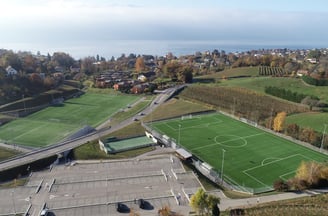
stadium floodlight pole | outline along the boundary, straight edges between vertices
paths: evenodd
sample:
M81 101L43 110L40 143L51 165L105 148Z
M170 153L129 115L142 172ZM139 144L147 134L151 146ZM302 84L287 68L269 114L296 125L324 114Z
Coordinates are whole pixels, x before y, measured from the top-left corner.
M24 93L22 96L23 100L24 112L26 112L26 108L25 99Z
M11 192L11 193L13 205L14 211L15 216L16 214L16 209L15 204L14 191Z
M324 129L321 142L320 151L321 152L323 148L324 141L325 137L326 127L328 125L324 124Z
M180 137L181 125L179 123L178 127L179 125L178 138L178 145L180 145Z
M222 160L221 175L221 184L223 184L223 177L224 163L224 159L225 151L227 150L223 149L222 150Z

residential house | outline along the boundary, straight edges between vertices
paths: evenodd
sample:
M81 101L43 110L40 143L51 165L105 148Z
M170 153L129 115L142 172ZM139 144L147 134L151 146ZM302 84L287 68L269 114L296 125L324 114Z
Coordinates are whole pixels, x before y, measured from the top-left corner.
M6 69L7 75L9 76L16 75L18 73L17 70L16 70L9 65Z
M139 75L138 75L137 79L142 82L146 82L147 81L147 77L145 75L141 74Z
M145 90L149 88L149 84L147 83L143 83L145 84L138 84L132 87L130 91L131 93L136 94L141 94L145 92Z
M298 70L297 72L297 76L301 76L299 77L306 75L308 75L310 73L306 70Z

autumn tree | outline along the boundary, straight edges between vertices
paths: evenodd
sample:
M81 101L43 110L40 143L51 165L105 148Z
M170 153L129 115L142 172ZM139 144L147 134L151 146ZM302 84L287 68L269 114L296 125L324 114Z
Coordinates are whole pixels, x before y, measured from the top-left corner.
M321 137L317 132L310 128L304 128L300 130L299 136L299 140L306 142L307 142L318 147L319 147L321 139Z
M136 59L135 68L136 72L139 73L145 70L145 63L143 57L139 57Z
M176 212L172 211L170 207L169 206L166 206L162 207L162 208L158 210L158 216L182 216L182 215Z
M288 125L287 126L286 131L287 135L292 137L296 139L298 139L300 131L300 129L298 125L296 124L290 124Z
M9 66L11 66L16 70L18 71L22 69L22 62L19 56L13 52L11 51L10 51L1 56L1 65L5 68Z
M172 80L176 80L178 75L179 67L180 69L180 64L178 62L174 61L171 61L169 62L165 65L164 70L165 75L172 79Z
M291 181L294 183L294 187L300 185L304 188L300 188L302 189L315 187L322 186L327 186L328 184L328 164L321 163L314 161L307 161L309 162L302 161L296 172L295 178Z
M94 73L95 71L96 73L96 68L94 64L95 62L95 58L93 57L86 57L81 60L81 71L88 75L90 75Z
M273 130L279 132L283 130L283 127L286 116L287 115L286 112L279 112L275 118L274 119Z
M68 68L73 65L75 61L70 55L63 52L55 52L52 57L52 61L56 63L57 66L61 66L65 68Z
M32 73L35 72L37 66L36 59L31 55L26 55L23 60L23 66L24 70L28 73Z
M193 195L191 197L190 202L190 206L200 215L210 215L214 206L220 203L220 199L219 198L205 192L204 189L201 188L197 190L197 192Z
M181 66L178 72L178 80L183 82L186 83L192 83L193 78L193 74L192 73L193 71L192 67L186 66L182 67Z

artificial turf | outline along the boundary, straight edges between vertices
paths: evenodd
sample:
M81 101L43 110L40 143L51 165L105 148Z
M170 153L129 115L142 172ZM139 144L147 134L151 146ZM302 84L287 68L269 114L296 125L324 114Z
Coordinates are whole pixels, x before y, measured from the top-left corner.
M328 156L265 131L258 128L219 113L195 116L183 120L179 118L157 122L153 122L151 126L163 135L170 137L179 145L183 147L201 160L212 166L214 170L220 173L223 164L224 179L229 182L249 192L253 193L258 191L262 192L272 190L272 186L275 180L282 179L286 180L295 175L296 170L302 161L315 161L322 162L327 160Z
M106 120L116 112L139 99L139 97L127 95L123 97L121 95L111 94L86 93L80 97L71 99L59 105L49 107L26 117L17 119L0 127L0 141L5 142L36 147L40 147L52 144L65 138L87 125L89 126L96 127Z

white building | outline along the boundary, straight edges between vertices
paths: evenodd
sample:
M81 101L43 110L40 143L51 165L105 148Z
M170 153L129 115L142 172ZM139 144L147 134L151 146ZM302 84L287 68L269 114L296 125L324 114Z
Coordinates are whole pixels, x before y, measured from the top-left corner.
M7 75L16 75L18 73L17 70L16 70L9 65L6 69L7 73Z

